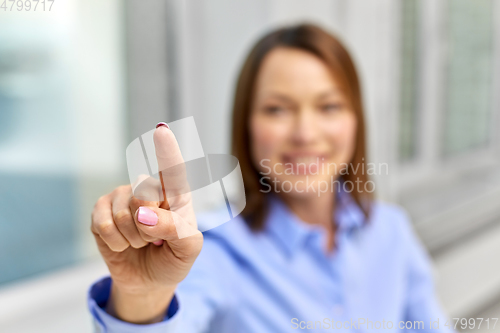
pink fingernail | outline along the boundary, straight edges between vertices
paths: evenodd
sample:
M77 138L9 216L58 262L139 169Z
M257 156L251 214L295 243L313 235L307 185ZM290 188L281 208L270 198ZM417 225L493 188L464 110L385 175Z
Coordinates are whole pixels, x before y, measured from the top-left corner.
M167 126L165 127L169 128L168 124L164 122L160 122L156 125L156 129L157 128L161 126Z
M138 212L138 216L137 218L139 222L145 225L152 226L156 225L158 221L158 217L154 211L145 207L140 207Z
M157 246L161 246L163 244L163 240L159 240L152 243Z

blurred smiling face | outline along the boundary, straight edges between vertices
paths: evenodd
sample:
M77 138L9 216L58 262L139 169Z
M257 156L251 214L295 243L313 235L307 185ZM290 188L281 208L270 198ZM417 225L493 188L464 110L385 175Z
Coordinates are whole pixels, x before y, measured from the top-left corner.
M326 65L313 54L298 49L281 47L275 49L268 54L263 61L257 77L255 92L250 119L251 142L253 163L271 186L272 190L296 196L318 196L318 186L324 191L340 173L343 165L350 163L356 145L356 117L347 99Z

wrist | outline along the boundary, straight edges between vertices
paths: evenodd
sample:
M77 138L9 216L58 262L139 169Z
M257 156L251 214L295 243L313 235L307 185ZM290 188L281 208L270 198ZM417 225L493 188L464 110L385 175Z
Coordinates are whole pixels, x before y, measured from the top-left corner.
M124 321L136 324L150 324L160 322L164 319L175 292L175 287L168 287L145 291L140 291L136 290L132 291L126 291L112 284L110 294L106 308L106 312L114 317Z

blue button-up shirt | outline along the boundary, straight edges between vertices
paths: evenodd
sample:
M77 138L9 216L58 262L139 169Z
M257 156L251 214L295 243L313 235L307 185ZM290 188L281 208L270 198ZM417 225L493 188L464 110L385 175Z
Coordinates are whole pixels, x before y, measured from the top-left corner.
M89 305L98 332L120 333L137 332L174 332L193 333L204 332L231 333L292 332L311 330L340 330L372 331L410 329L421 332L437 332L454 332L435 295L430 257L417 237L406 213L397 206L378 202L374 203L371 218L365 224L363 213L347 193L341 192L338 197L335 219L338 227L335 236L337 248L330 255L325 252L327 236L320 226L305 223L292 213L278 197L269 195L270 209L263 232L252 232L240 217L204 233L204 246L187 277L179 284L164 321L150 325L136 325L123 322L107 314L103 309L109 295L111 280L106 278L94 284L89 291ZM220 213L215 212L198 217L198 219L217 219Z

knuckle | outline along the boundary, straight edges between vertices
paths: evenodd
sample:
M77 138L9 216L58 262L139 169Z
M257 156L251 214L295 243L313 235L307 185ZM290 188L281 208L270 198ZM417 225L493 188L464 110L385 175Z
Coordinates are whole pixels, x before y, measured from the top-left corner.
M107 202L109 202L108 196L106 195L99 197L94 206L93 210L92 214L93 213L97 210L98 210Z
M117 188L116 189L117 193L118 193L122 195L126 194L127 196L131 191L131 186L129 185L122 185Z
M114 235L116 231L116 227L113 222L114 221L107 220L102 222L97 226L97 230L99 234L100 235L105 238L108 237L110 237Z
M141 202L142 201L137 198L138 197L132 196L130 200L130 205L133 206L138 206L136 207L140 206Z
M127 209L122 209L114 214L113 218L116 224L119 225L123 225L128 224L133 222L133 219L131 214L129 210Z
M100 197L99 197L96 203L96 204L100 204L99 205L104 203L108 201L109 201L109 199L108 195L104 195Z

